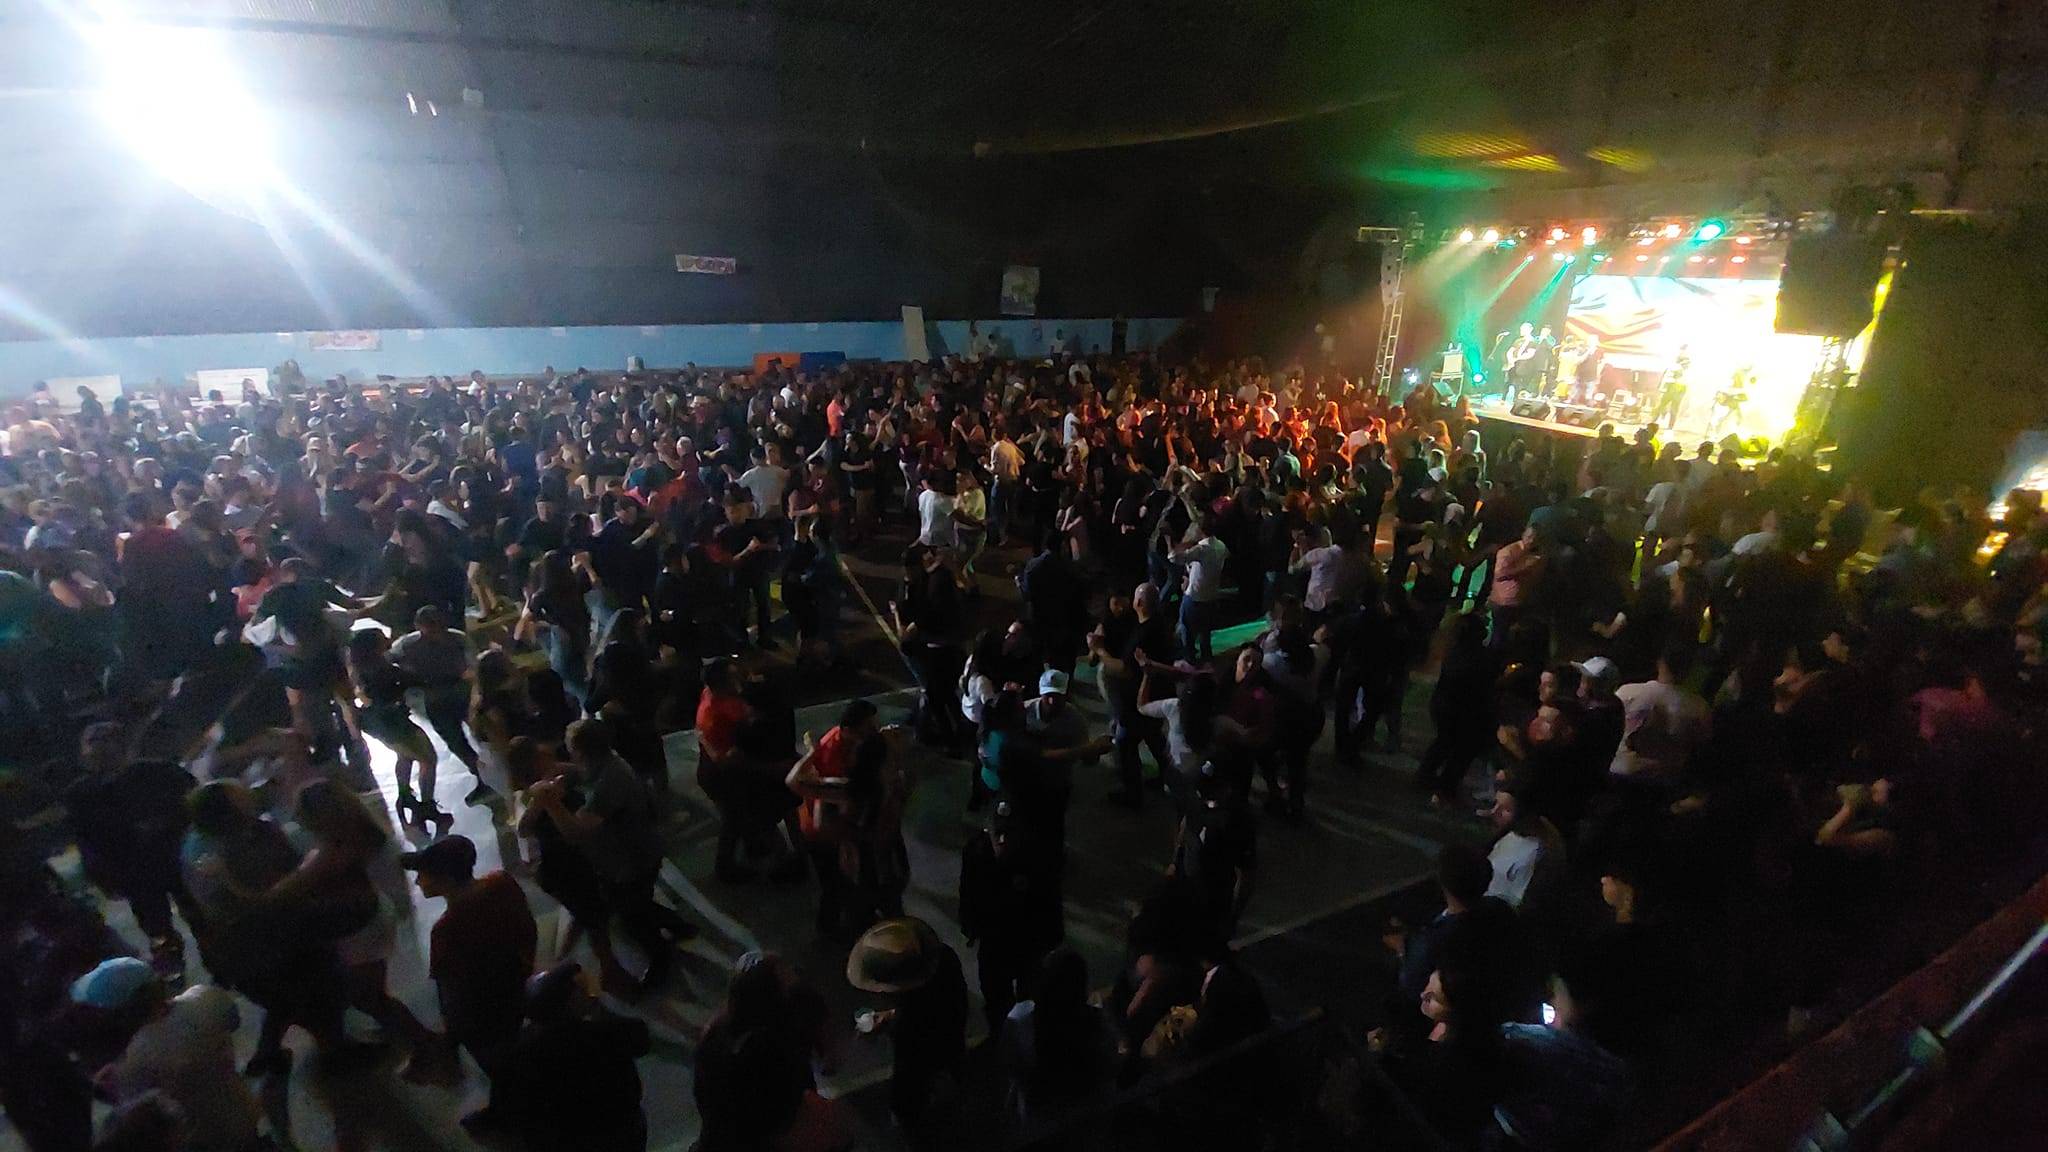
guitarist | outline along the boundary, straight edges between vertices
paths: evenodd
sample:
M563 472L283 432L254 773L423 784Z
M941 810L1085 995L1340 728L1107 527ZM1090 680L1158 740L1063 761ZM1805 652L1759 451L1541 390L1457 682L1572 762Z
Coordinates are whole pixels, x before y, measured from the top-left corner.
M1522 323L1517 338L1512 342L1502 360L1502 372L1509 386L1519 392L1530 391L1540 383L1541 366L1538 359L1542 348L1531 323Z

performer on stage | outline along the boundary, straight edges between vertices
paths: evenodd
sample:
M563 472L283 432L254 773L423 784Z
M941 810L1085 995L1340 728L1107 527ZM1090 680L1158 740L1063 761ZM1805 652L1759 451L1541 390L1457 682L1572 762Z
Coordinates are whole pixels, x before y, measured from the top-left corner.
M1518 392L1526 392L1541 386L1541 366L1536 363L1542 350L1531 323L1522 323L1517 336L1502 359L1501 370L1510 388Z
M1557 383L1556 371L1559 345L1549 326L1543 326L1538 333L1536 339L1535 353L1530 362L1542 388L1547 392Z
M1590 404L1599 390L1599 370L1606 365L1606 354L1599 346L1599 339L1594 336L1585 336L1585 351L1579 355L1579 366L1571 378L1571 403L1576 404Z
M1746 366L1735 371L1728 387L1717 393L1714 399L1707 430L1709 437L1719 437L1724 430L1738 431L1742 407L1746 403L1748 390L1754 384L1755 374L1753 368Z
M1680 345L1671 367L1665 374L1658 393L1655 405L1650 415L1650 421L1667 430L1675 428L1682 412L1687 391L1686 376L1692 363L1688 345Z

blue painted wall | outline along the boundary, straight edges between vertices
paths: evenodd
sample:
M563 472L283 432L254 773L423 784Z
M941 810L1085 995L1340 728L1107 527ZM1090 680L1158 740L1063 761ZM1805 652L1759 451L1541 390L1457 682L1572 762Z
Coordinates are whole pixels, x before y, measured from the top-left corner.
M443 375L535 373L549 364L558 369L623 370L629 356L640 356L648 368L749 365L756 352L841 352L853 359L902 360L905 354L901 322L826 322L810 323L588 327L383 330L377 351L315 351L307 333L258 333L49 341L0 342L0 395L25 395L39 379L119 374L127 390L151 389L157 379L176 384L199 370L271 367L294 358L310 378ZM1064 330L1087 350L1110 347L1111 319L1042 319L980 320L1009 356L1045 356L1057 331ZM1154 349L1181 325L1176 318L1134 318L1128 322L1127 341L1131 349ZM927 341L933 356L965 350L968 321L927 321Z

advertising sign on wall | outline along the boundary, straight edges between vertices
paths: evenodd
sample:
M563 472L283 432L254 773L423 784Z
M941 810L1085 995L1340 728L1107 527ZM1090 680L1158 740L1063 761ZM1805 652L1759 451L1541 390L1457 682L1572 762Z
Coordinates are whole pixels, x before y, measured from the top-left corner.
M310 347L317 351L378 351L381 347L381 336L379 332L366 330L309 332Z
M676 271L683 273L718 275L733 275L736 271L736 258L677 254L675 258Z

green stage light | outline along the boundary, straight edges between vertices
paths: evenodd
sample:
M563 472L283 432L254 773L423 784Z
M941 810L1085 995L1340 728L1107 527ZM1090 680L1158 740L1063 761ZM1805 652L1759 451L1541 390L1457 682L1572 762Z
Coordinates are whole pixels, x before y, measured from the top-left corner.
M1702 222L1695 231L1692 238L1694 243L1707 243L1719 238L1726 233L1726 226L1722 221L1715 219L1709 219Z

